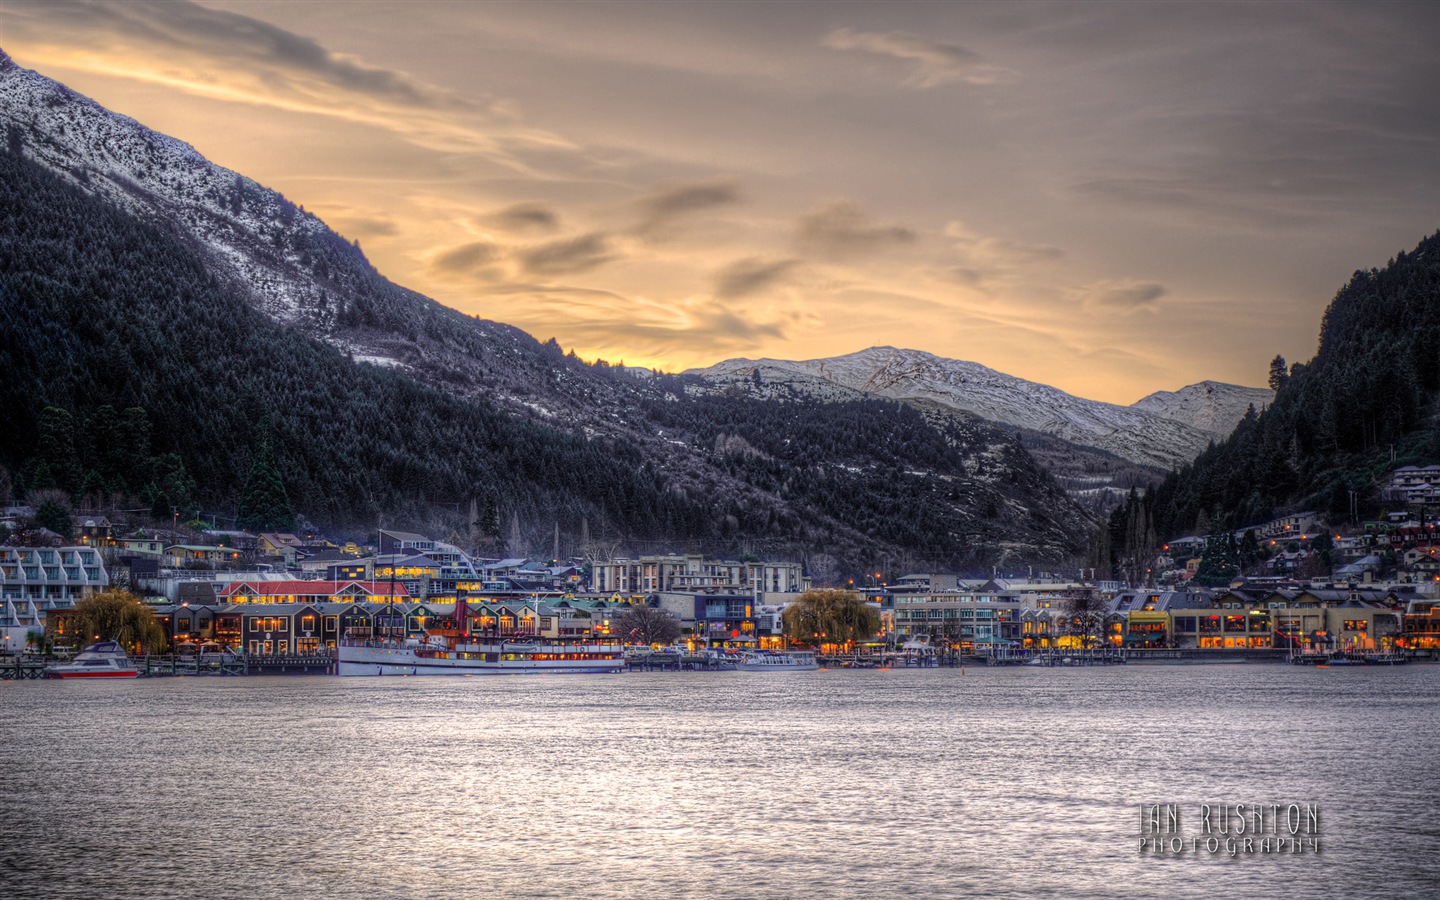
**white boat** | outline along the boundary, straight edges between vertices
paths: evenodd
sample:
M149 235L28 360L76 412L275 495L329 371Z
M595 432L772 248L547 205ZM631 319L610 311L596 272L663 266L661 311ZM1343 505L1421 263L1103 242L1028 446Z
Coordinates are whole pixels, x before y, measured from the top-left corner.
M900 665L907 667L934 667L939 665L937 650L929 643L928 639L909 639L902 645L901 653L896 662Z
M738 671L757 672L808 671L818 670L819 666L814 653L803 651L787 651L785 652L754 652L742 654L737 665Z
M67 662L54 664L45 669L47 677L61 679L100 678L134 678L138 676L138 670L117 641L104 641L89 646Z
M521 640L472 642L439 636L432 636L424 640L413 639L401 642L371 641L343 641L338 648L337 673L342 676L408 675L591 674L623 671L625 663L622 648L616 644L578 643L547 643L542 640Z

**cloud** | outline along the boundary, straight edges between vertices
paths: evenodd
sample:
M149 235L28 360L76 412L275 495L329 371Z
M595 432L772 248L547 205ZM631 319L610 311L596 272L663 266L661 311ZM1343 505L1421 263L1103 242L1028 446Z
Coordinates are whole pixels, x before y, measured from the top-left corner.
M783 260L767 262L757 257L748 257L731 263L716 272L714 277L715 285L714 296L720 299L733 299L748 296L758 292L781 280L798 264L798 260Z
M808 213L799 219L795 242L801 250L827 260L840 261L857 256L866 256L913 243L916 237L913 231L902 226L872 224L856 204L841 201Z
M249 16L172 0L129 0L125 3L93 2L86 0L9 0L5 8L13 26L75 28L78 24L115 42L135 42L212 59L223 59L264 70L271 81L289 82L289 87L324 85L349 93L384 99L393 103L437 109L470 109L475 104L393 70L367 65L354 58L329 51L315 41Z
M519 254L520 263L526 272L535 275L556 275L580 273L599 267L615 258L611 250L608 236L600 232L593 232L574 238L552 241L529 248Z
M785 339L787 326L803 319L803 313L759 313L735 309L709 298L692 298L676 302L561 285L514 284L499 286L486 293L507 295L525 301L508 320L530 331L571 335L561 339L583 356L652 361L658 365L677 355L693 354L698 345L710 352L752 351L760 342Z
M440 275L456 275L469 274L497 260L500 254L495 244L485 241L476 241L448 249L436 255L430 262L430 271Z
M54 65L109 78L124 78L200 97L355 123L389 132L416 146L447 154L474 154L512 172L536 177L539 168L582 164L582 149L559 135L519 123L502 109L503 102L488 96L461 95L393 69L372 65L352 56L331 51L314 40L248 16L186 2L153 0L117 3L76 0L6 0L4 10L6 35Z
M740 198L738 188L733 183L726 181L710 181L677 185L660 190L636 201L643 217L635 230L642 234L653 233L676 219L688 214L738 202Z
M955 266L945 270L940 274L945 279L972 288L981 288L988 278L986 273L974 268Z
M390 214L342 203L323 203L310 208L320 215L339 232L349 238L392 237L400 233L399 224Z
M985 63L978 54L960 45L940 42L904 32L863 32L842 27L828 34L822 41L822 45L835 50L855 51L913 62L916 68L905 83L909 86L923 89L957 81L975 85L992 85L1008 79L1013 75L1009 70Z
M1160 300L1170 293L1164 285L1154 282L1144 282L1131 279L1098 281L1080 288L1078 294L1082 305L1087 311L1128 313L1140 311L1153 312L1158 306Z
M546 205L536 202L520 202L496 211L484 217L483 221L493 226L509 232L552 232L558 228L560 222L558 213Z
M944 235L954 240L956 248L965 254L971 266L977 268L996 267L1011 268L1030 264L1056 261L1066 258L1066 253L1062 248L1051 245L1024 242L982 234L971 229L960 221L949 221L944 228Z

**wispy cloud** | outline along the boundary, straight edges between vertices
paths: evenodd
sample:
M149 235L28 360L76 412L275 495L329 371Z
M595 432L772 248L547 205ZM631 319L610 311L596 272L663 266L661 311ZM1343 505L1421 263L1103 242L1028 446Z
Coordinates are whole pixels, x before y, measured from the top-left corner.
M5 31L57 64L87 72L163 86L196 96L360 123L396 134L418 146L450 153L475 153L518 173L534 174L537 161L553 153L574 154L579 148L558 135L518 123L495 97L469 98L394 69L373 65L351 55L333 52L314 40L252 17L178 0L135 0L119 3L84 0L5 0Z
M842 261L858 256L865 256L914 243L916 239L915 232L904 226L874 224L856 204L848 202L838 202L813 211L799 218L796 234L796 243L802 252L830 261Z
M521 202L506 207L484 216L483 221L487 224L509 232L553 232L559 227L560 221L559 213L549 206L536 202Z
M197 54L213 60L226 60L253 66L275 88L314 96L321 86L351 94L364 95L407 106L451 110L476 108L472 102L413 78L404 73L367 64L355 58L331 52L317 42L255 18L175 0L128 0L122 4L87 0L10 0L5 4L8 27L30 29L63 26L67 31L79 28L110 43L138 44L188 55Z
M500 256L500 249L494 244L487 241L475 241L442 251L431 260L430 269L433 273L444 276L453 276L470 274L497 261Z
M1160 300L1169 294L1169 290L1160 283L1127 279L1112 279L1094 282L1078 289L1077 294L1083 307L1091 312L1108 312L1129 313L1142 311L1151 312L1156 311Z
M635 229L638 234L652 234L681 217L738 202L740 198L739 189L734 183L727 181L708 181L703 182L672 185L640 198L636 204L641 214L641 220Z
M574 274L594 269L615 258L608 236L599 232L592 232L578 237L552 241L529 248L519 254L519 262L527 274L542 276Z
M505 293L524 300L524 313L511 317L514 324L537 333L551 333L555 328L584 334L584 350L613 360L624 359L629 362L659 362L690 351L698 342L719 353L752 349L759 341L785 339L787 327L801 317L796 313L759 313L735 309L711 299L697 297L677 302L555 285L517 285L502 286L492 293Z
M720 299L733 299L753 295L781 281L800 261L792 259L769 261L756 257L749 257L729 263L715 274L715 296Z
M1013 74L1010 70L987 63L975 52L961 45L937 41L900 31L882 32L866 32L840 27L826 35L821 44L831 49L860 52L907 61L914 63L914 71L905 83L909 86L923 89L958 81L974 85L989 85L1008 80Z

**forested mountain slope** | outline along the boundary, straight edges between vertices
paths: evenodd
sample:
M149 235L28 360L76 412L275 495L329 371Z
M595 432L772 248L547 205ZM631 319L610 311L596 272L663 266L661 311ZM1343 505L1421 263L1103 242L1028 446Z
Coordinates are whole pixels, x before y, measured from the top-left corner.
M1440 422L1437 418L1437 397L1440 393L1440 232L1423 239L1412 252L1401 252L1382 268L1356 272L1331 302L1322 319L1317 355L1307 363L1293 366L1278 390L1274 403L1261 414L1244 418L1232 435L1159 484L1148 496L1116 512L1110 531L1118 552L1128 536L1150 534L1161 540L1194 531L1199 523L1236 527L1261 522L1285 507L1308 506L1342 519L1350 516L1352 491L1359 515L1378 510L1376 490L1388 472L1402 464L1440 462Z

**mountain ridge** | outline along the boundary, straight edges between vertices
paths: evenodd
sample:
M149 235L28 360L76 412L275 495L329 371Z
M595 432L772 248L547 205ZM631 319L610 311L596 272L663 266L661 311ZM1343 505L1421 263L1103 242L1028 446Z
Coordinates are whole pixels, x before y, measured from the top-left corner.
M1250 405L1263 406L1274 397L1268 390L1205 381L1170 392L1156 392L1128 407L1080 398L1059 389L1005 374L977 363L946 358L924 351L874 347L841 356L809 360L731 359L684 373L720 386L790 381L798 390L819 390L827 383L861 395L874 395L915 403L932 403L1003 425L1045 433L1153 468L1171 469L1189 462L1212 442L1226 438Z

